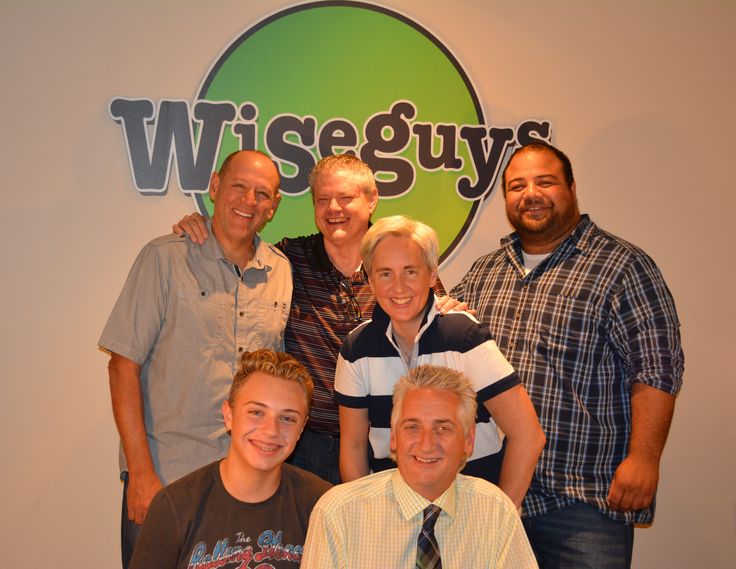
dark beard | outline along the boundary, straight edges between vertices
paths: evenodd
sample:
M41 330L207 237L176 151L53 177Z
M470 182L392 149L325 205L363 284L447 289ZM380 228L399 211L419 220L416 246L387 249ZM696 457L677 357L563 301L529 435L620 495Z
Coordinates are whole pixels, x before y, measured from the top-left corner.
M570 233L579 222L580 215L576 205L561 214L546 219L540 223L526 223L518 219L513 220L509 219L510 222L523 242L538 243L552 242Z

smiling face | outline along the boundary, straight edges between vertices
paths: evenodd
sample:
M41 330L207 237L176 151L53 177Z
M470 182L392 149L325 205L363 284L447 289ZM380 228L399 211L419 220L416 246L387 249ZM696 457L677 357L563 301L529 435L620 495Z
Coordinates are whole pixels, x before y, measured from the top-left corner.
M369 283L378 303L391 319L394 328L416 334L420 325L430 288L436 280L436 272L429 269L418 244L408 237L387 235L375 247L370 269Z
M241 475L257 474L268 475L280 470L282 464L293 451L306 420L308 411L307 397L302 387L294 381L290 381L256 370L245 381L235 394L233 406L226 400L222 407L226 428L231 431L231 444L227 460L234 464Z
M231 157L227 165L221 174L213 173L210 182L210 197L214 203L213 220L213 230L218 240L226 247L237 247L250 244L254 236L273 216L278 206L280 196L278 192L279 176L275 166L269 158L259 152L243 151Z
M347 169L341 170L336 168L322 171L315 181L313 188L313 195L315 215L315 223L320 232L324 235L325 240L336 246L343 246L349 244L359 244L368 227L369 220L376 207L378 196L374 193L368 196L353 173Z
M396 456L399 470L405 482L416 492L431 501L440 496L451 484L473 449L475 430L474 424L466 435L458 415L460 400L456 394L445 389L414 389L406 392L397 418L391 429L391 450Z
M535 150L522 151L513 157L506 171L505 197L507 217L520 236L525 250L529 253L544 253L552 251L574 228L578 224L580 217L577 204L575 183L568 185L563 170L562 162L549 150Z

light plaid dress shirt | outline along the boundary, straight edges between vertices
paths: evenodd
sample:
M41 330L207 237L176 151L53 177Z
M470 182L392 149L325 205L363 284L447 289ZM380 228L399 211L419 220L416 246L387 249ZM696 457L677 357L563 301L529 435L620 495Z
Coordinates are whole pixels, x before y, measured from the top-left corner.
M301 565L302 569L374 569L379 568L414 569L417 555L417 539L423 522L423 511L430 502L412 490L405 482L396 468L374 474L330 489L317 503L312 512ZM439 546L443 569L536 568L537 564L527 539L517 511L508 497L494 485L481 479L458 474L455 482L433 503L443 509L435 525L435 533Z
M681 387L684 361L679 334L679 323L671 295L655 263L642 250L598 228L585 214L577 227L546 259L525 275L520 241L516 233L502 239L501 249L477 260L466 275L450 294L477 310L479 320L488 325L500 349L518 373L536 409L547 440L524 504L524 516L536 516L578 501L589 503L610 517L629 523L651 523L655 506L634 512L616 512L609 510L606 499L615 470L626 455L631 427L630 389L633 383L640 383L675 395Z

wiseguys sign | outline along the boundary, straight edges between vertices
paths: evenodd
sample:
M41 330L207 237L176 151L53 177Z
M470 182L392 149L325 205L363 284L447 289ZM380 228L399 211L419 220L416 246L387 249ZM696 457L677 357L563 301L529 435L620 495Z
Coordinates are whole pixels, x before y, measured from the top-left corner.
M179 188L193 198L199 213L210 214L212 205L207 194L209 176L232 150L256 148L269 154L281 169L283 198L278 214L262 233L268 241L314 232L311 199L308 193L308 173L322 156L345 152L356 154L374 170L381 198L376 217L404 213L429 224L438 231L443 261L457 247L474 221L481 200L491 194L506 154L514 145L551 138L550 121L526 120L515 127L486 126L481 105L469 78L449 49L427 30L406 17L385 8L358 2L316 2L289 8L260 21L236 38L215 61L203 80L193 105L186 101L114 98L109 105L110 114L123 128L134 184L141 194L165 194L175 157Z

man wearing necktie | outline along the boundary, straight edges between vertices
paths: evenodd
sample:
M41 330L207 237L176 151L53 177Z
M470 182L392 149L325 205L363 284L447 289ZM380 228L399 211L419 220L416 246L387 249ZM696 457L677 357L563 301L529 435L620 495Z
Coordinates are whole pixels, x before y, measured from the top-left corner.
M387 567L400 569L533 568L537 566L514 504L499 488L487 481L458 474L473 449L475 435L476 395L463 373L443 367L419 366L400 379L394 388L391 421L391 452L399 468L377 473L333 488L318 501L312 513L302 561L303 569L336 568L345 569Z

